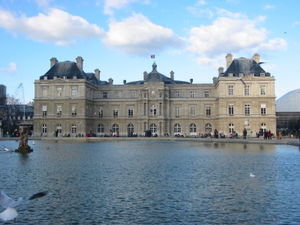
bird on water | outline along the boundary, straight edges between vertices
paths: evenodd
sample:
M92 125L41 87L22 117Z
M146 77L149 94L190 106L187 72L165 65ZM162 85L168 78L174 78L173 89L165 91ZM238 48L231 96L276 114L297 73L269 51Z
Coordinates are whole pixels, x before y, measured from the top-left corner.
M47 191L39 192L33 195L28 198L25 198L21 197L16 200L13 199L7 195L2 191L0 193L0 205L5 209L4 211L0 213L0 220L5 221L3 222L9 221L15 219L18 215L18 213L16 209L19 206L26 203L31 200L35 199L40 198L47 195L48 193Z

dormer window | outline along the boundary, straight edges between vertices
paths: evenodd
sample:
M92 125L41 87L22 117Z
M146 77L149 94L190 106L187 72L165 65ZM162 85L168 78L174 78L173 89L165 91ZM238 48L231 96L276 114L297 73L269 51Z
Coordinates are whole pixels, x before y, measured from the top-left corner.
M73 79L77 79L77 76L73 76Z
M228 75L229 77L233 77L233 73L229 73Z
M54 76L53 79L56 80L57 78L57 76Z
M265 76L265 73L260 73L260 76Z
M49 78L46 76L44 76L44 80L47 80Z

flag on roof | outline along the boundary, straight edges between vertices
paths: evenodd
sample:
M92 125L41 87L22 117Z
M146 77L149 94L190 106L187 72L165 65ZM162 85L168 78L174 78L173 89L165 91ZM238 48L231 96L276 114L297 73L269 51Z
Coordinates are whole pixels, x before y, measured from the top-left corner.
M155 54L151 55L151 59L155 59L155 55L153 55Z

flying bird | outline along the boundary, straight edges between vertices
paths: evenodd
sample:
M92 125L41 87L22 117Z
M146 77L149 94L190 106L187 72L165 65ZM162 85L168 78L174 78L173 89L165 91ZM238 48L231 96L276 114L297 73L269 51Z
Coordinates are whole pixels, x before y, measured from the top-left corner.
M252 177L252 178L256 176L252 173L250 173L250 177Z
M28 202L30 200L31 200L42 197L48 194L48 192L46 191L37 193L33 195L28 198L25 198L21 197L17 199L19 200L15 200L6 195L2 190L0 193L0 205L5 209L4 211L0 213L0 220L4 221L9 221L15 219L18 215L16 208L17 207Z

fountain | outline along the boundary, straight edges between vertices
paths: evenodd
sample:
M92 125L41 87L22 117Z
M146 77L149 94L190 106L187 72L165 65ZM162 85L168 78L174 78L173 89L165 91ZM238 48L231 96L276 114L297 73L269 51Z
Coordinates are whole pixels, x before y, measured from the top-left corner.
M15 150L15 152L24 153L29 153L33 151L33 150L28 144L28 130L27 126L23 126L25 125L21 126L20 127L20 138L19 145L18 149Z

